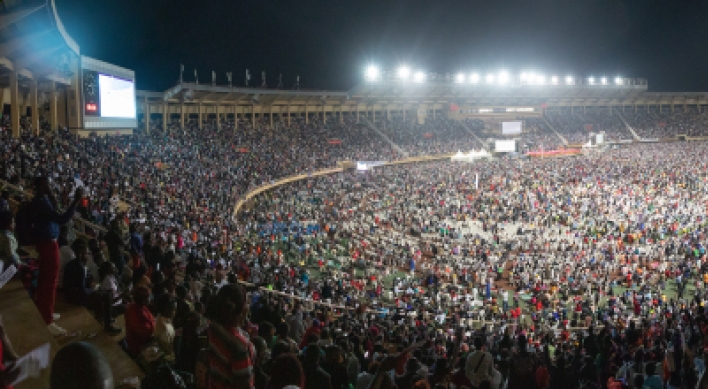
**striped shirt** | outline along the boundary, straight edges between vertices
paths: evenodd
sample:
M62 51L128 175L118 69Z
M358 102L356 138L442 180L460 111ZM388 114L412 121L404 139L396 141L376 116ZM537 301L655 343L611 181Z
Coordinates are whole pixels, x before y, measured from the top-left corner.
M255 348L248 338L248 334L239 328L226 328L212 321L208 330L208 338L210 347L209 360L209 389L254 389L254 380L253 367L256 356ZM249 378L249 387L237 386L237 382L241 382L245 378Z

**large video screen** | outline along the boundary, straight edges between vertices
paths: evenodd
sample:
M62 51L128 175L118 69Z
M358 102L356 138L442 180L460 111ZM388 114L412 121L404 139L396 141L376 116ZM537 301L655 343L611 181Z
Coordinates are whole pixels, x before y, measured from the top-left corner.
M495 143L495 151L498 152L515 152L516 150L516 141L514 140L496 140Z
M130 81L103 74L99 74L100 108L100 116L111 118L136 118L135 94L134 83Z
M514 121L512 122L502 122L502 134L505 135L512 135L521 134L522 130L522 122L520 121Z

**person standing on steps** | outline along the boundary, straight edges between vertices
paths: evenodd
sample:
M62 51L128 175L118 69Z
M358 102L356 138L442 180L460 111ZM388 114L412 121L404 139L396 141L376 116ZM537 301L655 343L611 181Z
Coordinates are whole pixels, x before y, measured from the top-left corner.
M36 303L39 311L53 336L67 334L65 330L54 323L55 317L54 310L59 270L59 248L57 240L59 236L60 226L69 222L75 213L79 202L83 197L83 188L79 187L75 191L74 198L69 207L64 213L60 213L57 199L52 191L48 177L41 176L34 179L35 195L31 203L31 207L35 247L38 253L39 273L36 296Z

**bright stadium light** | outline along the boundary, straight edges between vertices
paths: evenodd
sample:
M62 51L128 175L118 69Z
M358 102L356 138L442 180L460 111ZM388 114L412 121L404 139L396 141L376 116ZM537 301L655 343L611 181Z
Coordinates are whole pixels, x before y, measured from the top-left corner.
M379 75L379 70L376 66L372 65L369 65L366 70L365 75L366 79L369 81L375 81L378 79Z
M505 71L501 71L498 76L498 83L503 85L509 82L509 74Z
M461 83L463 83L465 80L465 75L462 73L458 73L456 77L456 82Z
M572 76L567 76L565 80L565 81L567 85L572 85L574 82L574 80Z
M421 71L417 71L414 75L414 81L419 83L424 82L426 77L425 73Z
M588 80L588 81L590 85L594 85L595 83L595 79L594 77L590 77Z
M542 75L538 75L537 77L536 75L536 83L540 85L544 85L546 81L545 78L546 77Z
M397 73L398 78L404 80L408 79L408 78L410 75L410 68L406 66L402 66L398 68Z
M602 77L601 80L602 85L607 85L607 79L606 77Z
M622 85L623 83L623 79L620 77L616 77L615 80L615 84L618 85Z
M520 80L523 81L527 81L529 76L527 72L522 72L520 76Z
M486 77L486 83L489 84L493 84L495 80L495 76L492 74L488 74Z
M479 74L475 73L474 73L470 75L470 79L469 79L471 83L476 84L479 82L480 78Z
M558 83L558 77L556 76L552 76L551 81L551 82L553 85L557 85Z

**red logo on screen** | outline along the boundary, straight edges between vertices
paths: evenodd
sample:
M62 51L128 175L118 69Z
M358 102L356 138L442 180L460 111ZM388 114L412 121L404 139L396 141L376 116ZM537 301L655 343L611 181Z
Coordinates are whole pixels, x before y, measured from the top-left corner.
M86 104L86 111L90 111L94 112L97 111L97 106L96 104L88 103L90 104Z

